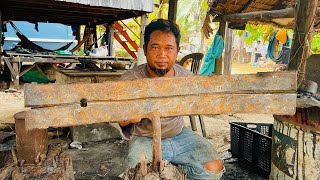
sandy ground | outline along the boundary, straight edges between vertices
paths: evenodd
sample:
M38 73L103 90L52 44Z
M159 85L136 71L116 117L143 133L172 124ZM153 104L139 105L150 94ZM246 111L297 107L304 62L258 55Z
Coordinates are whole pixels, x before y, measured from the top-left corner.
M106 141L102 143L88 143L89 151L83 151L67 150L74 158L74 167L77 179L113 179L122 171L123 165L122 163L124 159L121 153L126 153L125 149L126 143L121 140L113 140L109 141ZM244 122L267 123L273 123L273 116L269 114L235 114L229 115L225 114L221 115L204 116L205 123L208 139L217 149L221 156L225 155L225 154L230 147L230 127L229 122ZM25 110L24 105L23 91L11 93L7 93L1 90L0 95L0 127L9 126L7 125L13 126L14 122L13 115L18 112ZM267 71L272 71L272 67L254 67L249 64L233 64L232 74L239 74L244 72L249 73L253 73ZM197 123L198 133L201 134L201 130L199 120L196 119ZM184 118L187 126L190 126L189 116ZM110 168L112 163L117 163L117 169ZM108 154L101 155L97 157L100 151L103 151ZM121 149L113 152L109 148L113 149L117 147ZM105 146L109 143L107 150L106 150ZM113 178L106 178L111 175ZM98 157L99 161L96 161ZM90 166L87 166L89 162Z

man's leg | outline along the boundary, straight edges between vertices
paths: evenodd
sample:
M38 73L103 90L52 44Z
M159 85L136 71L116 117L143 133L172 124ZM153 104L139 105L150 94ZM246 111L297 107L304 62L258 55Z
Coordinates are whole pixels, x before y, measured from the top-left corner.
M147 162L151 162L152 160L152 139L147 137L140 137L136 136L129 140L129 150L127 158L128 168L134 168L140 161L142 156L144 156Z
M212 180L221 178L223 169L224 169L223 162L220 158L217 152L211 144L206 139L192 131L188 128L184 128L182 132L178 135L172 138L171 137L174 147L175 156L171 161L171 163L179 165L187 174L187 179Z
M147 162L151 162L152 160L152 138L146 137L140 137L136 136L129 140L129 150L127 159L128 167L131 168L135 167L140 161L141 160L141 156L144 156ZM173 156L173 150L171 141L169 140L170 138L166 139L162 139L161 141L162 151L162 159L170 162Z

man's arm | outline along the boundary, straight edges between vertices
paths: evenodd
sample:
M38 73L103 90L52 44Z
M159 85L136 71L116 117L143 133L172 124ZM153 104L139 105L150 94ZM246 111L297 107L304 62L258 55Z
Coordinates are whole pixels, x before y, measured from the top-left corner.
M122 127L126 126L133 123L137 123L141 121L141 118L137 118L139 119L132 119L125 121L118 122L120 123L118 124Z

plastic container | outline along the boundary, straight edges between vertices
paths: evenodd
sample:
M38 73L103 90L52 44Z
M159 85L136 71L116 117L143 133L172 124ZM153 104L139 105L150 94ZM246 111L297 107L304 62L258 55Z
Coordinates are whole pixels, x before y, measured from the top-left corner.
M250 164L257 171L267 175L271 172L271 159L272 137L272 124L256 123L230 122L231 147L231 152L233 157L237 157L241 160L244 160Z

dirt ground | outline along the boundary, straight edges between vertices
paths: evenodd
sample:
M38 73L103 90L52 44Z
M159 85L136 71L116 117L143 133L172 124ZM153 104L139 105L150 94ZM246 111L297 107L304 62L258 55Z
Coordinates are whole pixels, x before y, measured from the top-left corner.
M62 143L66 152L70 154L73 158L74 171L76 179L119 179L119 175L123 172L124 168L125 157L127 152L127 142L121 139L112 139L99 142L91 142L83 144L83 149L69 149L68 147L71 140L65 137L56 137L50 140L51 143ZM228 157L231 154L227 151L230 149L230 127L229 122L243 122L266 123L273 123L273 116L269 114L234 114L230 115L224 114L225 115L204 116L205 123L208 139L214 146L217 149L221 156L226 158L226 171L224 179L269 179L249 170L247 165L240 163L235 159ZM14 122L13 115L18 112L25 110L24 106L23 91L6 93L5 91L0 91L0 128L14 126ZM252 73L266 71L272 71L272 67L256 67L246 64L238 64L233 65L232 74L248 73ZM189 118L185 117L186 126L190 126ZM201 134L199 122L197 119L198 134Z

